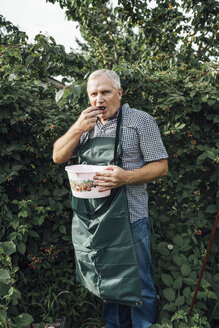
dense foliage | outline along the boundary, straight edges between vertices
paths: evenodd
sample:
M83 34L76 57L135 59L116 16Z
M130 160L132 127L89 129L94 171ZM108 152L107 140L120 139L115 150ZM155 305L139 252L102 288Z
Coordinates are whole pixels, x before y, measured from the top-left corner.
M86 76L95 69L105 67L114 69L120 74L124 91L123 100L132 106L150 113L157 121L170 158L168 176L148 186L150 197L150 218L152 226L152 251L155 270L155 279L159 300L159 323L154 327L218 327L219 289L217 231L192 317L187 317L218 207L218 167L219 159L217 125L219 121L218 108L218 80L216 59L216 12L217 2L181 1L181 8L177 1L157 1L153 9L143 1L119 1L119 5L113 9L109 6L109 1L98 2L94 0L78 1L59 0L60 5L65 9L69 19L77 20L86 43L81 45L81 53L66 53L63 46L57 44L53 38L37 35L34 44L28 44L26 35L0 16L1 29L0 112L1 149L0 164L0 192L1 196L0 235L0 327L21 327L32 322L51 322L66 315L76 327L91 327L102 324L100 302L75 282L74 256L71 241L71 211L68 180L63 165L54 164L51 159L53 143L76 119L87 104L86 87ZM57 91L48 81L49 76L63 75L63 82L70 86Z

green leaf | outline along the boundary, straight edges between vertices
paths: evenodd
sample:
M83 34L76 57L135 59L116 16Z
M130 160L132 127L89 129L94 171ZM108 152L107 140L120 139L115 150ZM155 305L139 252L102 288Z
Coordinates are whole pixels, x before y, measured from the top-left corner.
M1 296L5 297L3 296L8 295L10 287L10 283L8 284L7 284L0 282L0 296Z
M217 115L214 117L214 121L213 121L215 124L219 123L219 115Z
M183 294L184 296L190 298L191 296L191 288L190 287L186 287L185 289L184 287Z
M59 197L69 193L69 190L68 190L64 188L56 188L53 192L54 196Z
M163 255L166 256L170 255L169 254L169 252L167 248L168 243L166 242L160 242L157 246L158 252Z
M13 221L12 219L11 226L12 226L15 231L19 225L19 220L18 219L14 219ZM20 214L20 213L19 212L19 214Z
M172 257L174 262L177 266L182 267L180 266L184 263L183 262L182 258L178 255L173 255L173 257Z
M183 264L181 267L181 272L182 276L189 276L191 272L191 268L189 264Z
M192 286L196 285L196 281L194 279L188 278L183 278L183 282L188 285L191 286Z
M66 234L66 227L64 225L60 225L59 227L59 231L64 234Z
M24 217L25 218L29 216L27 215L29 215L27 210L23 210L18 213L18 217Z
M31 230L28 232L29 236L30 236L34 238L40 238L39 234L35 231Z
M186 252L188 252L191 248L192 250L192 246L188 245L184 245L180 247L180 250Z
M78 99L83 91L83 87L79 85L75 85L73 89L73 91L76 95L78 97Z
M180 247L181 246L185 243L184 242L183 238L179 235L178 235L173 238L173 242L178 246Z
M55 99L57 103L58 103L63 96L63 95L65 91L65 89L63 89L59 90L56 94Z
M43 191L43 193L45 196L49 196L50 194L50 193L49 189L45 188Z
M19 241L17 245L17 248L18 252L22 254L23 256L25 254L26 250L26 244L24 242L20 241Z
M163 274L162 273L161 278L165 285L169 287L173 285L173 277L172 279L171 275L167 274Z
M178 306L182 306L185 302L185 297L183 296L178 296L175 301L175 304Z
M52 211L53 210L54 210L56 205L54 200L50 197L49 198L49 203Z
M45 217L44 216L40 216L38 219L38 224L40 227L43 223L45 219Z
M182 286L182 279L183 278L179 277L174 281L173 286L173 288L177 290L181 288Z
M34 56L30 55L28 57L27 55L26 62L27 66L29 66L34 60Z
M184 324L185 325L185 321L187 324L188 320L187 315L185 311L181 310L178 311L172 316L171 321L178 321L179 323L179 319L184 321ZM184 327L184 328L188 328L186 327L184 326Z
M18 233L16 232L12 232L9 236L10 241L12 241L16 239L18 235Z
M0 174L0 184L6 181L7 177L7 174Z
M16 171L15 172L20 170L23 166L24 165L12 165L12 171Z
M207 213L214 214L212 213L217 213L217 206L212 204L213 205L209 205L206 209L205 212Z
M175 125L176 130L180 130L184 128L186 125L187 124L181 123L183 124L177 123Z
M159 221L165 223L170 221L170 217L166 215L162 215L159 217Z
M0 310L0 323L3 323L4 324L6 320L7 316L7 315L6 311L2 310Z
M215 273L217 274L213 275L213 281L217 284L219 284L219 273Z
M10 283L10 275L8 270L6 269L0 268L0 282L7 285L8 284Z
M168 300L169 302L173 302L175 299L176 293L175 295L175 290L172 288L167 288L163 290L163 294L167 301Z
M22 328L24 326L30 325L33 321L33 317L29 314L28 313L24 313L20 315L15 318L14 320L16 327L17 328Z
M5 254L10 255L16 252L16 248L15 244L11 241L7 241L5 242L0 242L0 247L2 247L4 251Z
M165 304L162 309L167 311L170 312L168 311L174 312L177 308L175 303L173 302L174 303ZM167 327L172 327L173 326L169 326ZM166 327L168 326L164 326Z
M197 295L197 299L201 299L206 300L208 296L206 292L205 291L201 291L199 290Z

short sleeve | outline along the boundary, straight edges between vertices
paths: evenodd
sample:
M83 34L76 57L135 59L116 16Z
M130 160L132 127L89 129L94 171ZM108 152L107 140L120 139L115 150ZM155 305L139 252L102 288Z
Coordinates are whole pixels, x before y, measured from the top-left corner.
M140 147L145 163L159 160L168 158L168 155L164 145L162 141L159 129L157 124L153 117L150 116L150 115L146 115L148 116L142 121L141 122L141 127L139 130L140 143Z

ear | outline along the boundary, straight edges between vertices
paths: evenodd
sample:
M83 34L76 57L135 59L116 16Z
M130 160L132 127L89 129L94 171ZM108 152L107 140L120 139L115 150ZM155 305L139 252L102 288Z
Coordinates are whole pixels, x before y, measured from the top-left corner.
M123 89L121 88L118 90L119 98L121 101Z

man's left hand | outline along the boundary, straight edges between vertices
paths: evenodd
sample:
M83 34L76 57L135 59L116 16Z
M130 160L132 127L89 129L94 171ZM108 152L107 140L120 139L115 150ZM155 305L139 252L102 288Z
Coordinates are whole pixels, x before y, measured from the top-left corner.
M114 188L117 188L127 183L127 171L115 165L109 165L106 169L102 171L97 173L94 177L95 185L98 186L99 191L103 191L110 190Z
M155 180L163 176L167 175L168 171L168 163L167 159L162 159L157 161L151 162L147 164L140 168L132 170L125 170L115 165L110 165L104 170L100 172L96 173L94 178L95 184L99 187L99 191L104 191L119 187L126 184L146 184Z

